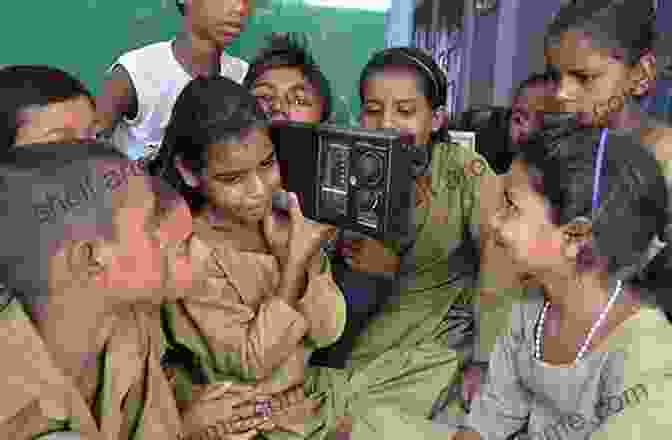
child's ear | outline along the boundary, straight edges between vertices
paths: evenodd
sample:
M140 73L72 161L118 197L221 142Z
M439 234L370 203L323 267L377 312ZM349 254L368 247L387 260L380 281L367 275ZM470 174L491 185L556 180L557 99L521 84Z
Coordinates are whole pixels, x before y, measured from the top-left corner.
M447 118L447 115L444 106L438 108L433 111L432 120L432 133L436 132L441 129L444 125Z
M566 258L570 260L575 260L577 259L583 245L592 239L592 222L588 219L584 217L578 217L563 227L563 252Z
M649 92L653 86L654 82L656 78L657 60L653 53L647 53L641 57L639 63L632 68L631 75L631 84L632 90L631 94L635 96L642 96Z
M192 188L197 188L200 183L198 179L191 170L186 167L183 161L180 157L175 157L174 162L175 160L175 166L179 173L182 178L187 185Z

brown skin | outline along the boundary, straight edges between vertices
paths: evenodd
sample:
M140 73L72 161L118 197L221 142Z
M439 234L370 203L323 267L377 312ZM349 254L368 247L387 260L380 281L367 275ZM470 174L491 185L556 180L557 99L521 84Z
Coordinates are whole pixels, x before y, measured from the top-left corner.
M505 177L504 206L492 220L492 227L495 232L498 245L504 248L513 260L527 269L544 288L546 299L551 302L553 313L549 313L543 341L544 351L544 361L556 365L566 365L573 362L590 329L606 306L611 291L608 287L607 275L596 270L579 273L577 269L577 257L582 246L591 241L591 225L580 222L557 226L550 221L551 209L547 201L532 188L525 164L514 160L510 175ZM639 305L634 294L625 292L618 300L608 314L605 322L594 335L589 350L598 347L612 330L638 310Z
M530 134L541 127L541 113L545 106L545 102L550 92L550 87L542 84L535 84L524 88L518 96L513 100L511 120L509 128L509 135L512 141L516 144L521 143L528 139Z
M271 115L273 121L289 121L309 123L320 123L324 105L324 99L312 85L303 75L300 69L291 67L280 67L267 70L252 83L251 91L265 111Z
M41 107L23 110L18 118L19 122L15 145L26 145L35 143L66 142L95 139L96 121L95 109L91 100L86 95L65 101L51 104Z
M445 117L443 112L433 110L429 99L420 91L415 73L402 69L391 69L375 74L367 79L364 90L361 125L366 128L378 129L383 128L394 128L414 135L415 141L418 145L428 145L431 141L431 134L442 127ZM373 273L388 272L399 272L399 258L384 247L381 242L374 240L361 240L352 243L352 251L346 252L352 257L354 270ZM497 184L494 178L482 177L481 192L482 218L489 218L496 208L498 201L494 189L485 189ZM429 203L429 188L431 188L431 178L422 177L415 180L418 204ZM483 230L484 246L486 245L488 233ZM499 260L494 257L488 257L494 264Z
M532 188L526 166L520 160L514 160L510 173L503 178L504 182L502 207L492 219L491 227L496 237L495 241L518 265L525 268L543 287L546 298L551 304L544 327L543 344L543 361L556 366L568 366L572 364L589 331L606 305L612 292L608 287L606 274L595 271L577 273L577 257L582 246L591 239L591 227L581 222L558 226L552 223L550 206L546 200ZM614 304L601 327L596 331L588 350L596 350L617 327L638 311L640 305L635 294L626 289ZM481 438L476 432L459 432L453 438L457 440L477 440Z
M184 31L178 35L173 46L173 56L192 77L213 75L219 73L221 55L224 49L237 39L244 30L249 16L253 8L253 0L185 0ZM137 113L138 105L137 94L127 71L118 65L110 74L103 86L103 94L97 98L99 129L108 136L123 117L133 118Z
M431 134L441 127L445 117L442 112L432 110L431 103L419 88L415 74L406 70L396 69L375 74L367 80L364 89L363 112L361 118L361 125L366 128L394 128L414 135L416 144L425 145L431 143ZM400 260L378 240L367 239L353 242L350 249L346 248L345 255L352 257L352 270L374 273L388 272L395 273L399 271ZM503 286L516 284L516 279L504 254L494 246L488 230L485 226L482 231L481 244L481 263L483 271L495 271L507 275L500 280ZM481 218L488 219L496 210L498 206L497 190L498 180L493 176L481 177ZM478 391L480 382L480 370L477 366L465 369L463 380L464 384L463 391L465 400L470 401ZM416 198L419 204L429 204L430 200L431 177L418 177L416 181Z
M560 111L580 113L588 126L607 126L619 129L640 129L647 117L638 106L623 105L623 96L643 96L652 88L655 80L656 60L652 54L644 55L635 66L630 66L615 57L609 51L595 47L589 37L577 32L564 32L558 46L546 48L546 62L558 72L560 78L555 97ZM660 160L672 160L672 129L668 127L657 127L652 129L641 129L640 134L642 142L655 147L656 157Z
M198 295L195 280L204 273L204 259L192 259L192 254L203 245L191 239L192 220L185 203L181 198L160 220L153 215L156 196L147 176L130 176L126 187L115 195L118 208L115 223L118 235L117 240L104 240L92 234L81 233L79 238L66 241L51 259L49 272L50 290L48 302L34 310L36 326L59 367L79 383L79 378L95 372L95 359L106 339L106 323L110 323L116 314L135 304L146 303L150 306L185 295ZM82 389L85 394L96 390Z
M361 127L372 129L393 128L413 135L417 145L429 145L432 132L440 129L445 117L443 112L433 110L427 97L421 93L415 73L404 69L390 69L373 75L365 81L361 120ZM386 248L381 241L370 239L356 240L344 248L344 255L350 257L352 269L359 272L380 273L395 273L399 271L400 262L399 257ZM416 182L416 191L418 203L427 203L428 199L427 194L431 184L427 178L419 178Z
M547 65L559 76L559 82L550 89L552 95L543 100L535 101L542 106L540 110L576 113L586 125L599 127L606 126L618 129L631 129L638 130L642 144L653 145L658 161L672 160L672 127L641 128L647 117L637 105L625 105L624 96L642 96L650 90L655 79L656 60L652 54L644 55L636 65L630 66L614 56L612 52L595 46L589 37L579 32L569 31L562 35L558 45L554 47L547 47L545 54ZM512 271L525 284L534 282L530 276L517 268ZM487 303L496 301L496 292L484 290L480 299Z
M289 219L285 218L272 210L272 193L281 190L281 177L273 146L266 129L253 129L237 140L222 144L214 144L208 147L209 161L202 176L195 176L178 161L177 166L186 183L194 187L200 187L208 195L209 203L203 214L217 218L217 240L223 240L240 250L274 254L282 268L281 284L278 295L291 305L295 304L304 290L307 271L312 270L319 264L319 243L334 234L334 227L306 223L297 201L290 200Z

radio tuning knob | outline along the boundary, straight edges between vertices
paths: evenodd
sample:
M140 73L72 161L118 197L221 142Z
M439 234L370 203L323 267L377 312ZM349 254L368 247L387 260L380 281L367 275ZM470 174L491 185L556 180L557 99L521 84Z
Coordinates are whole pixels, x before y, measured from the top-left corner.
M358 182L356 177L354 176L350 176L350 185L355 186L357 185L357 181Z

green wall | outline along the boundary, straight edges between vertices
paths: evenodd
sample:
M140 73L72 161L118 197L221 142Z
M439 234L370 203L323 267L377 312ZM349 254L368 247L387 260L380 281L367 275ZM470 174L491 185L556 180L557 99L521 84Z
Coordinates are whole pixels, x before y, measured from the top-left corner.
M102 77L109 64L124 51L153 42L171 38L180 27L181 21L173 0L32 0L9 2L0 19L0 33L3 43L0 49L0 65L35 63L54 65L78 75L95 93L99 92ZM318 62L327 76L331 80L339 122L346 122L356 115L359 103L356 94L356 82L360 71L372 52L384 46L385 17L383 13L353 10L319 8L302 5L299 0L271 0L271 6L260 10L259 14L251 19L248 29L230 49L231 54L250 60L264 41L263 36L271 32L303 32L307 34L310 45Z

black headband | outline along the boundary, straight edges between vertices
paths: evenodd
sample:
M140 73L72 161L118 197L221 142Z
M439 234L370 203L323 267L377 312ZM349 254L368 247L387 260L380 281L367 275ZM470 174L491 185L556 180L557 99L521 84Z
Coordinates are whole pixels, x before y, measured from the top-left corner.
M438 99L443 99L442 94L441 88L435 72L424 62L420 59L410 54L405 51L394 48L390 48L380 52L378 56L382 58L391 54L399 54L401 55L411 62L411 64L428 74L431 80Z

